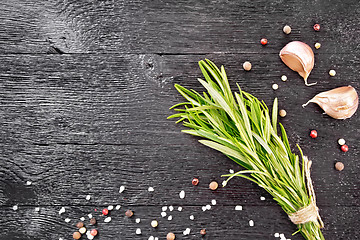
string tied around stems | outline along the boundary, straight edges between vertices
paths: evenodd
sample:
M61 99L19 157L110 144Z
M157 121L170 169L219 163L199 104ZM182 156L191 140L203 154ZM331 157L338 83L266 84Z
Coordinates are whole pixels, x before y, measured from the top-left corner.
M305 155L304 157L304 163L305 173L307 181L307 188L309 192L311 201L311 203L307 206L298 210L297 212L289 214L289 217L292 222L297 225L299 224L303 224L311 221L320 224L320 227L323 228L324 224L320 216L318 206L317 208L316 202L316 198L315 193L310 174L310 170L312 163Z

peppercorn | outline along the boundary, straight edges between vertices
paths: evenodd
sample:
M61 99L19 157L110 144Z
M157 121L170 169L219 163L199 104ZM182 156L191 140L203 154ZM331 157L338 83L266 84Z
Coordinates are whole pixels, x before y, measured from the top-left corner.
M105 208L102 210L102 214L106 216L106 214L107 216L109 212L107 208Z
M197 184L198 186L199 180L200 179L195 178L192 180L192 185L196 186Z
M283 28L283 32L286 34L290 34L291 32L291 27L287 25L286 24Z
M167 235L166 239L169 240L174 240L175 238L175 234L171 232L170 231Z
M266 38L262 38L261 41L260 41L262 45L267 45L268 41Z
M341 150L344 152L347 152L349 150L347 144L346 146L345 144L341 146Z
M133 212L131 210L127 210L125 213L126 216L130 218L131 217L133 216Z
M344 164L341 162L337 162L335 165L336 170L341 171L344 169Z
M316 130L312 130L310 133L310 137L312 138L316 138L317 136L317 131Z
M81 227L79 230L80 233L83 234L86 232L86 228L85 227Z
M90 220L90 224L93 225L97 224L96 223L96 219L95 218L91 218Z
M90 232L90 233L92 236L96 236L98 233L99 232L95 229L92 229Z
M287 113L286 112L284 109L282 109L279 111L279 115L282 117L285 117Z
M252 66L252 65L249 61L245 61L243 64L243 66L244 70L249 71L251 70Z
M209 188L212 190L216 190L218 187L218 183L215 181L214 181L209 184Z
M77 240L81 238L81 233L79 232L74 232L73 235L73 239L76 239Z
M206 235L206 229L202 229L201 228L200 233L202 236Z
M76 227L80 229L81 228L85 225L84 224L83 222L78 222L76 225Z
M315 24L313 27L315 31L319 31L320 29L320 25L319 24Z

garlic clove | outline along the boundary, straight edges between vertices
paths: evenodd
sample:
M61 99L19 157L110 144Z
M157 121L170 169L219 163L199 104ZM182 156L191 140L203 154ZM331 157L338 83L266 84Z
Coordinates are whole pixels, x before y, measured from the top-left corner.
M282 60L288 67L294 71L298 72L300 76L304 78L305 84L307 86L315 85L317 83L308 84L307 79L310 73L314 66L314 54L310 46L302 42L298 41L292 41L282 48L279 55Z
M351 86L343 86L345 87L340 87L324 92L318 94L306 103L307 104L301 105L304 107L310 103L315 103L319 105L325 112L327 114L332 117L336 119L346 119L351 117L356 111L358 107L358 103L359 101L357 91Z

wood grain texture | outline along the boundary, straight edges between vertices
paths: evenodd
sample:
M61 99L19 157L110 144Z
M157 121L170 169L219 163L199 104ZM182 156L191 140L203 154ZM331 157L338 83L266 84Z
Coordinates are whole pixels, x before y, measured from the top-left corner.
M207 1L159 1L87 0L81 1L61 0L53 1L13 0L0 4L0 53L48 53L50 47L55 47L65 53L153 53L211 53L215 52L234 53L262 53L269 52L276 53L290 40L302 40L312 45L319 40L322 44L323 51L335 53L350 53L359 49L359 32L358 17L360 4L358 0L334 1L298 1L294 0L286 1L281 0L271 1L260 0L228 1L217 0ZM292 33L288 36L282 33L282 28L286 23L292 27ZM264 37L269 38L269 44L266 48L262 48L258 41ZM313 32L312 27L315 23L320 23L322 27L320 32Z
M151 234L164 239L167 232L174 231L178 239L200 239L200 228L206 228L208 233L205 239L276 239L273 234L279 232L292 239L303 239L300 235L290 236L297 229L266 192L244 179L235 179L225 187L212 192L208 189L209 182L215 180L221 183L221 174L240 168L221 154L200 145L196 138L180 133L182 127L165 118L172 113L168 108L182 99L172 86L177 82L188 88L203 91L196 79L202 75L196 64L201 59L207 58L225 66L233 88L237 81L244 90L250 92L270 105L276 96L281 107L287 110L287 117L280 120L287 129L292 148L298 143L313 162L312 173L321 214L326 224L324 234L327 240L360 238L357 224L360 211L359 190L359 113L344 121L335 120L323 114L318 106L311 104L304 109L300 106L319 92L346 85L360 89L358 78L360 74L358 13L360 2L353 0L340 1L240 1L166 1L62 0L52 1L12 0L0 3L0 210L1 240L48 239L70 239L76 220L97 208L120 204L124 207L111 213L113 220L107 224L103 223L103 217L99 216L99 239L147 239ZM300 77L281 63L277 52L290 40L303 40L311 46L318 41L323 46L315 52L315 67L308 82L319 82L314 87L306 87ZM183 212L172 211L173 221L168 221L160 216L161 206L183 206ZM337 143L339 137L345 138L350 148L349 153L342 153ZM135 211L135 216L142 219L141 224L123 216L128 207ZM254 68L249 72L242 71L241 64L247 60L251 61ZM343 161L346 169L341 173L333 170L336 161ZM213 198L218 202L210 211L202 212L201 207L210 203ZM308 136L311 129L317 129L320 137L311 140ZM282 33L282 28L286 23L293 28L289 36ZM156 218L160 223L158 230L151 229L149 222ZM193 177L199 177L201 183L196 188L190 184ZM264 47L258 43L261 37L267 37L270 43ZM311 30L314 23L321 23L321 32ZM188 237L181 234L188 226L193 230ZM331 78L328 74L329 69L336 69L337 75ZM64 205L67 212L60 216L57 211ZM270 89L273 83L280 84L277 92ZM178 193L185 189L186 199L180 199ZM243 205L244 211L234 211L235 205ZM143 235L134 235L137 227L143 230ZM288 82L281 82L280 77L287 74ZM121 185L127 186L123 194L118 192ZM251 219L256 222L252 229L247 222ZM20 206L18 211L11 210L14 204ZM155 187L155 192L147 192L149 186ZM89 193L92 197L89 202L84 199ZM195 217L194 222L188 218L192 213ZM71 219L70 223L63 222L66 217ZM40 212L33 211L39 205Z

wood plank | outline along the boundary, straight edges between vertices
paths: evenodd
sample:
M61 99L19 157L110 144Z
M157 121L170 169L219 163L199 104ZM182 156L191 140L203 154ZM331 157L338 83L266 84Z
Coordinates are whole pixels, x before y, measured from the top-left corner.
M295 240L303 239L299 234L291 236L296 229L278 207L265 206L259 207L250 206L244 207L243 211L234 211L234 206L215 205L211 210L203 212L199 206L184 207L182 213L175 210L166 212L174 218L170 221L160 216L161 206L137 206L132 208L135 214L133 218L129 219L123 215L127 208L123 206L119 211L111 211L112 222L108 223L103 223L104 217L94 212L93 206L67 207L65 213L61 215L57 214L60 207L42 206L39 212L35 212L33 207L21 207L16 211L0 207L1 218L0 223L3 229L2 238L9 240L21 239L26 240L57 239L61 237L65 239L71 239L72 233L77 229L74 225L78 222L80 217L86 217L85 223L90 230L88 214L92 213L98 220L97 228L99 233L98 239L148 239L150 235L164 239L168 231L173 231L178 239L199 239L199 230L206 227L207 233L205 239L222 239L239 240L255 239L262 240L275 239L274 233L284 233L286 237ZM359 232L351 227L359 212L359 207L347 207L343 206L338 208L326 207L322 212L328 225L324 231L325 239L331 239L335 236L340 239L355 239L359 238ZM155 218L159 223L158 228L154 229L149 224ZM190 235L184 237L182 233L187 228L191 228ZM135 235L136 228L142 229L142 235ZM254 227L249 227L249 220L254 220ZM141 218L141 223L135 223L135 218ZM193 222L189 218L190 214L195 216ZM72 220L68 223L64 222L65 217Z
M173 54L184 53L212 53L216 52L233 53L277 53L289 40L302 40L311 45L318 41L322 43L322 51L330 53L350 53L354 51L359 51L359 33L359 28L357 16L360 5L359 1L353 0L337 2L323 0L310 3L306 1L267 1L263 0L231 1L190 1L180 0L175 3L171 1L78 1L60 0L56 1L12 0L0 4L0 53L52 53L56 52L75 53L169 53ZM285 24L291 25L293 31L288 37L281 30ZM263 47L259 44L259 40L264 37L269 38L269 46ZM312 28L315 23L321 23L321 32L315 32Z

